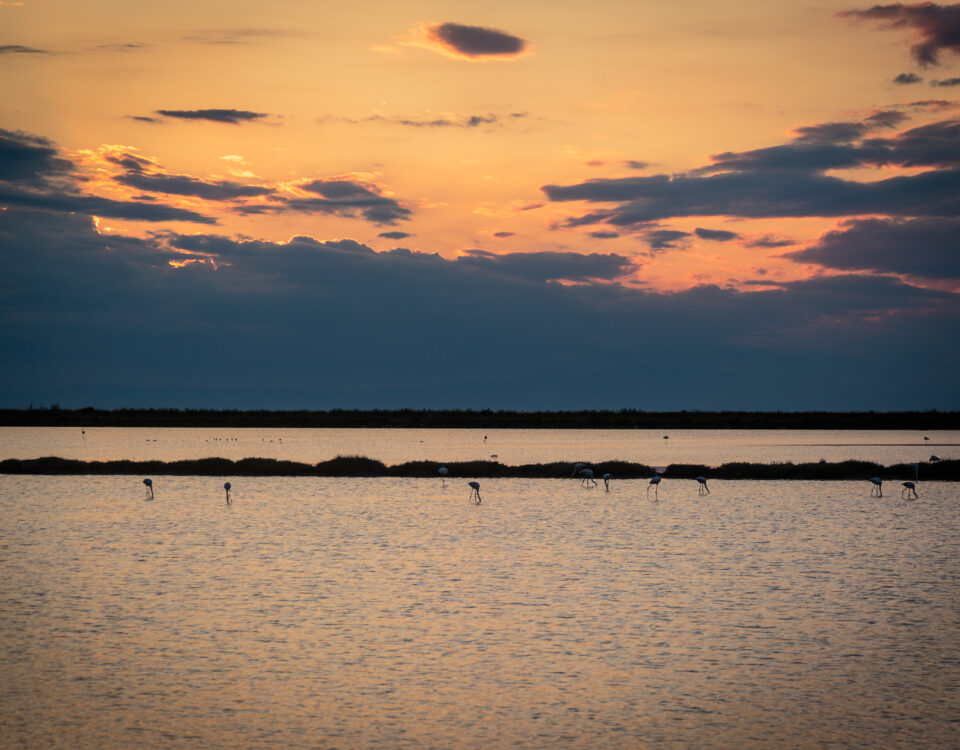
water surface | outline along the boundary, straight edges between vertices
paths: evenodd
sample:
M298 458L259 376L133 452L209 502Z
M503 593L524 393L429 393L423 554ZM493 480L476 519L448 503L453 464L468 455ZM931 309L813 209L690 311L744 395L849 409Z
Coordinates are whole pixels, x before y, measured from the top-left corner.
M870 747L903 748L956 746L960 724L960 507L957 483L921 483L919 501L869 498L869 487L857 482L710 482L712 496L698 499L695 481L663 480L658 503L647 498L645 480L613 482L610 492L582 489L576 480L482 480L483 504L469 505L464 482L418 479L234 478L234 505L225 506L221 481L207 477L156 477L156 500L147 503L138 477L0 477L0 736L12 747L495 747Z

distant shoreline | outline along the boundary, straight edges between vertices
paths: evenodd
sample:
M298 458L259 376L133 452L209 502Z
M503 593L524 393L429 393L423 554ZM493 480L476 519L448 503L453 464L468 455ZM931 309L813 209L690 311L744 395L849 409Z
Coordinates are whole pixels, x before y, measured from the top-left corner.
M960 411L834 412L813 411L789 412L715 411L682 411L654 412L630 409L570 411L420 410L351 410L301 411L171 409L63 409L54 406L46 408L0 409L0 426L86 427L259 428L391 428L464 429L647 429L664 430L695 429L759 429L914 430L919 431L960 429Z
M390 466L376 460L360 456L339 456L333 459L315 464L264 458L247 458L236 461L222 458L170 461L87 461L49 457L33 459L9 459L0 461L0 474L17 475L119 475L323 477L396 477L441 479L438 470L442 466L447 468L447 478L573 478L575 466L571 461L510 466L494 461L441 462L435 461L416 461ZM694 464L670 464L662 473L666 479L694 479L699 476L715 479L746 480L866 480L873 476L890 482L914 479L914 467L910 464L882 465L870 462L849 460L841 462L781 463L726 463L717 467ZM608 472L616 479L642 479L654 476L654 468L644 464L620 461L587 462L597 480ZM919 464L920 480L960 481L960 460L945 460Z

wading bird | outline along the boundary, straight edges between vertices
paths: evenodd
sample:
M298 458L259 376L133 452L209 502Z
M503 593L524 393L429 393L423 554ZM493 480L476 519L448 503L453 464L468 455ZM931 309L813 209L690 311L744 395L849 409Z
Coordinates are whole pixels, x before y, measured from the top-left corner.
M580 470L581 477L582 475L581 484L583 486L588 486L592 483L593 486L597 486L597 482L594 478L594 475L592 470L588 468L584 468Z
M868 480L873 484L871 491L871 496L882 497L882 480L878 477L872 477Z
M706 478L702 476L697 476L696 480L699 484L698 491L698 495L701 496L708 494L710 494L709 488L707 486L707 482Z
M224 487L226 496L226 503L229 504L231 503L230 491L231 487L231 483L229 481L224 483Z
M902 482L903 488L901 492L901 497L904 499L909 499L917 498L918 496L915 483L911 481ZM912 498L911 497L910 493L912 493Z
M569 476L574 477L580 473L583 468L585 468L585 463L577 462L574 466L573 473Z
M934 463L938 462L942 460L939 456L934 455L930 455L929 462Z
M150 500L154 499L153 484L151 478L144 478L143 483L146 487L146 499Z
M481 499L479 491L480 485L477 481L472 481L467 483L471 488L470 499L474 500L475 504L481 504Z
M655 498L658 499L658 488L663 478L657 473L649 482L647 491L647 495L649 495L649 491L652 486L655 490Z
M445 479L448 474L448 470L447 467L441 467L438 469L438 473L441 477L442 481L442 485L445 486Z
M606 491L609 492L609 483L612 476L610 473L605 473L602 478L604 482L605 488Z

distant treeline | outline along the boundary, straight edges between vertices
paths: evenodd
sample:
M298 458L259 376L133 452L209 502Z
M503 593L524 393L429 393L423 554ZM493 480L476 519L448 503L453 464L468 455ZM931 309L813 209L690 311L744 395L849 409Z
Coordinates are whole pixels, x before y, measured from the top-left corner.
M307 411L156 409L129 409L103 410L90 407L72 410L53 407L0 410L0 426L146 427L277 428L400 428L551 429L816 429L929 430L960 429L960 411L884 412L803 412L697 411L652 412L632 409L577 411L411 410L347 410Z
M439 467L447 467L447 478L572 478L576 464L567 462L510 466L494 461L449 462L417 461L388 466L377 460L359 456L339 456L330 460L314 464L263 458L247 458L236 461L220 458L172 461L86 461L49 457L34 459L8 459L0 462L0 474L67 475L219 476L366 477L420 477L439 478ZM914 467L910 464L882 465L866 461L820 462L813 463L727 463L717 467L693 464L671 464L662 474L668 479L693 479L699 476L717 479L744 480L865 480L873 476L892 481L914 479ZM651 478L655 469L643 464L620 461L607 461L587 464L598 480L607 472L617 479ZM960 481L960 459L919 464L920 480Z

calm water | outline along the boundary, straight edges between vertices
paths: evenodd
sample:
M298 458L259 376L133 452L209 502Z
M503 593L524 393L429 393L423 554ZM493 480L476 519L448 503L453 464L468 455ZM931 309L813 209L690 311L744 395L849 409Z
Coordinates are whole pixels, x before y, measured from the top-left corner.
M156 500L147 503L138 477L0 477L0 747L631 748L744 747L956 747L960 731L960 484L920 482L920 500L902 501L895 482L879 500L860 482L710 482L711 496L698 499L696 482L664 479L657 501L646 497L646 481L613 481L610 492L582 489L576 480L482 480L483 504L469 505L464 481L413 479L232 478L234 503L226 507L220 478L155 477Z
M730 461L769 462L861 459L887 464L927 460L932 453L944 458L960 456L960 431L851 431L683 430L666 433L647 430L490 430L374 429L300 429L272 430L250 429L90 428L82 435L80 428L0 428L0 458L33 458L49 456L89 460L175 460L215 456L227 458L264 457L314 463L342 455L363 455L391 464L414 460L460 461L492 458L511 465L537 462L627 460L658 466L673 463L701 463L715 466Z

